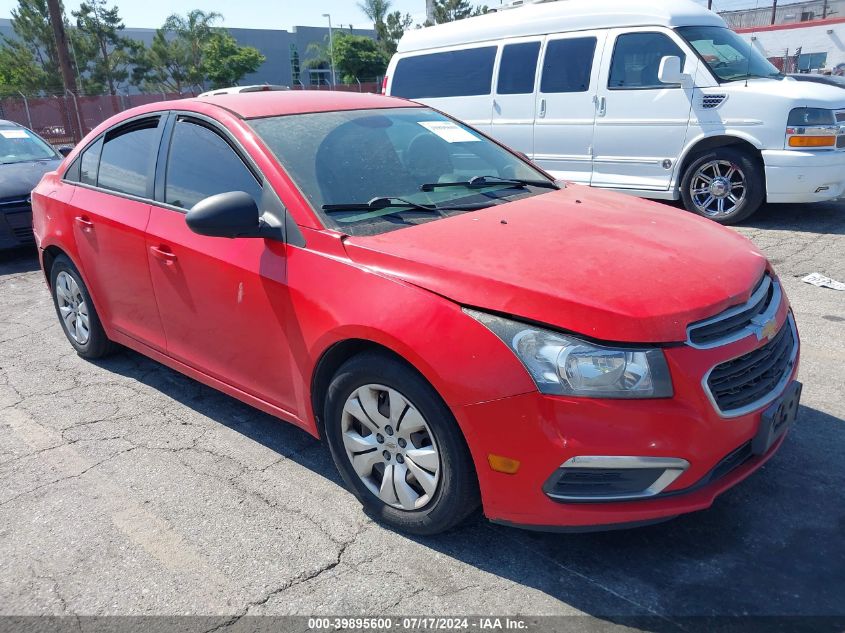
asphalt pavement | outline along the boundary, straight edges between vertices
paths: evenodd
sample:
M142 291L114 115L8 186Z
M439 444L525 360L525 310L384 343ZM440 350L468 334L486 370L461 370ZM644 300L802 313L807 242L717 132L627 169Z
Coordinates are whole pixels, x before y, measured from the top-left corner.
M768 207L737 229L770 256L794 307L803 347L800 378L805 385L798 422L779 453L760 472L718 498L713 508L652 527L592 534L542 534L494 525L478 516L454 532L431 538L409 538L373 523L343 487L326 447L305 433L128 350L95 364L78 358L63 336L33 250L0 254L0 615L220 615L236 627L239 615L414 614L580 615L577 628L596 630L616 624L662 632L689 629L699 616L830 616L845 618L845 294L804 284L799 278L816 271L845 282L845 202L820 205ZM814 620L813 630L834 631L838 624Z

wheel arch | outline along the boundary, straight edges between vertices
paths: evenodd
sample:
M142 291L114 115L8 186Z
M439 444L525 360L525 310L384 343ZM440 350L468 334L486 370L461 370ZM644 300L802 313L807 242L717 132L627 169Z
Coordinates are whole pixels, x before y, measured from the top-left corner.
M681 156L675 180L675 189L678 193L688 166L701 154L721 147L729 147L745 151L757 161L762 169L763 165L763 159L759 142L751 136L728 134L717 134L708 136L701 136L690 143Z
M63 255L69 259L79 271L79 266L66 251L55 245L50 245L42 248L42 269L45 276L48 288L51 288L51 271L56 259L60 256Z

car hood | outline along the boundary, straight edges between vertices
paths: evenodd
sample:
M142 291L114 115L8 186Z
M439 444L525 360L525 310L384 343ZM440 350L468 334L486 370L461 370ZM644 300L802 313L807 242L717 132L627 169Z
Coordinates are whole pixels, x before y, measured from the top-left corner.
M840 87L826 83L822 83L810 81L800 81L790 77L781 79L752 79L747 82L737 81L721 85L722 90L729 93L746 94L751 92L764 97L784 100L794 107L845 108L845 94Z
M360 265L437 293L460 304L515 316L606 341L653 343L686 340L686 326L746 300L768 265L764 257L749 240L720 225L672 207L627 196L572 185L566 189L374 236L344 238L348 256Z
M35 161L7 164L0 164L0 200L7 200L27 198L45 173L56 169L62 161L57 159L55 160Z

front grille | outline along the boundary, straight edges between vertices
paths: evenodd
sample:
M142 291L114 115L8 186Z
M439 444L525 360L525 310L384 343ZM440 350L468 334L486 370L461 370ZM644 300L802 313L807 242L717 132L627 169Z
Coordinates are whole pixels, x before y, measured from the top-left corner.
M845 148L845 134L841 134L837 139L836 147L842 149L840 148Z
M774 395L784 379L791 373L795 358L796 344L791 315L776 336L765 345L739 357L715 366L707 375L706 386L718 410L724 415L740 415L761 406Z
M779 283L766 274L761 280L746 303L728 309L714 317L691 324L687 329L689 345L698 348L708 348L720 346L738 340L756 332L759 327L756 322L766 323L774 317L781 302L782 295Z
M34 236L32 230L32 217L30 204L25 200L10 201L0 202L0 210L13 234L17 238L19 242L26 244L34 242Z
M839 122L845 122L845 111L840 111L836 113L836 121Z

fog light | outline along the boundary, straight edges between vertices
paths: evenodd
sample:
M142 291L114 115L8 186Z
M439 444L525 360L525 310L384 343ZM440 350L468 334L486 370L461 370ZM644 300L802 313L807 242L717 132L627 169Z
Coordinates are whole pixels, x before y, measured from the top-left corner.
M520 466L520 462L517 460L502 456L493 454L488 454L488 462L492 470L508 474L515 474L518 470Z

